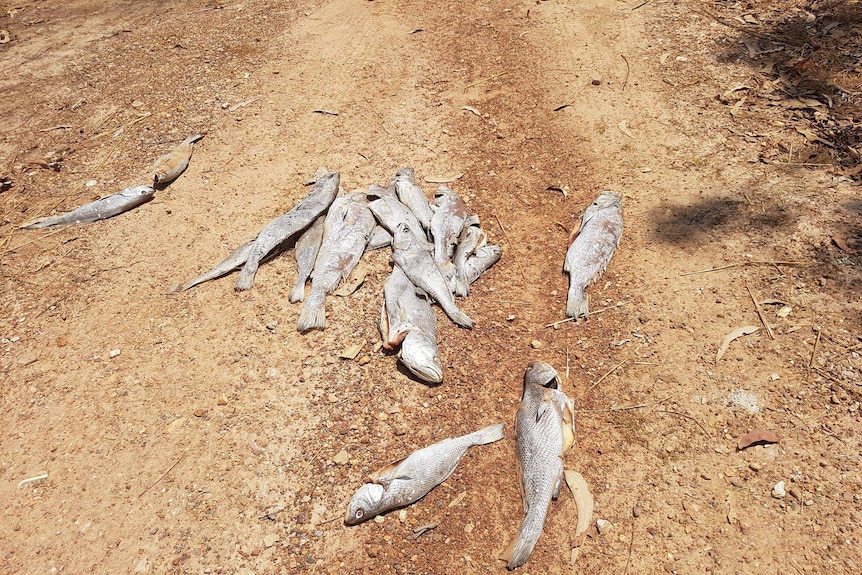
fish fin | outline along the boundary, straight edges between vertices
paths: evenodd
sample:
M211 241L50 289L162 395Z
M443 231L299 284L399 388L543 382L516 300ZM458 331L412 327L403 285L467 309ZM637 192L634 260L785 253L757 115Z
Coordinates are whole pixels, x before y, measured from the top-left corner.
M547 411L549 406L548 402L544 401L538 405L536 416L536 420L537 424L540 421Z
M48 227L55 224L51 221L55 218L42 218L32 221L28 222L19 226L19 229L38 229Z
M582 297L578 298L576 293L574 294L570 291L567 300L567 304L566 315L573 318L586 317L589 315L589 296L585 293L582 292Z
M578 222L576 226L572 230L570 233L568 245L571 246L577 238L582 227L584 222Z
M204 138L204 134L194 134L185 139L183 143L188 144L193 144L200 140Z
M235 285L235 291L245 291L250 290L253 286L254 282L255 274L254 272L248 272L244 267L239 273Z
M389 322L388 315L386 311L386 305L385 298L381 305L381 309L380 318L378 325L381 336L384 343L385 348L388 342L389 330Z
M454 323L460 327L469 329L473 328L474 324L473 320L464 312L457 308L453 309L446 313Z
M176 295L186 290L186 286L182 284L175 284L165 292L167 296L168 295Z
M314 303L313 304L310 297L305 303L299 315L297 326L297 331L304 332L313 329L325 329L325 311L324 302Z
M567 451L574 443L575 437L574 410L572 401L567 399L564 406L562 416L563 446L563 452Z
M459 274L454 279L454 292L456 296L464 298L469 295L469 282L466 277Z
M560 493L564 475L562 471L562 466L561 468L561 472L558 477L552 494L552 500L557 500ZM562 463L562 458L560 458L560 459Z
M405 457L388 464L369 475L370 482L376 483L380 483L385 480L387 483L395 478L389 476L396 471L399 465L405 461L408 457Z
M501 555L500 559L507 562L507 570L512 570L524 564L527 560L532 552L538 538L538 534L534 537L526 536L522 536L523 521L518 533L513 541Z
M504 436L503 432L504 428L504 423L498 423L484 428L473 433L468 436L472 441L474 445L483 445L495 442L501 440Z
M303 301L305 297L305 281L297 281L289 296L290 303L298 303Z

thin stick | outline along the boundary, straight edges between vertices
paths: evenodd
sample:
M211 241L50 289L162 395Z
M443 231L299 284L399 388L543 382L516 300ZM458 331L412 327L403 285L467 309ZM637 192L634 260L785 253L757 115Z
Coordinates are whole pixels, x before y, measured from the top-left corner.
M630 542L628 552L628 556L625 567L623 575L627 575L631 561L632 557L633 543L634 539L635 525L636 518L634 516L634 508L632 512L633 513L631 521L632 523L631 527Z
M519 305L528 306L533 305L527 302L513 300L497 299L490 299L489 301Z
M625 61L626 67L626 74L622 84L621 91L624 91L627 85L628 80L630 72L630 66L628 61L625 56L621 54L621 58Z
M606 373L590 387L583 393L578 397L578 401L582 398L593 389L597 386L605 379L622 366L629 361L634 358L637 352L644 344L640 344L634 351L630 356L621 362L616 365L610 370Z
M656 401L632 405L615 407L603 409L594 409L576 410L577 413L601 413L625 411L638 409L654 405L657 405L665 402L672 398L672 395Z
M817 336L815 340L813 348L810 359L808 365L809 369L813 367L813 364L818 345L821 339L822 329L817 329Z
M631 302L629 301L623 301L625 302L620 302L614 305L599 309L588 313L585 318L602 313L611 309L618 308ZM575 321L579 318L570 317L565 319L545 325L544 327L547 328L555 327L568 322Z
M566 387L568 387L570 379L570 375L569 354L569 347L570 346L566 345L566 356L565 375Z
M494 79L502 76L506 75L507 72L502 72L493 76L482 79L475 82L466 86L465 89L467 89L483 83Z
M762 308L754 296L753 292L748 284L745 285L749 293L757 313L766 330L769 337L774 340L775 338L774 334L765 317ZM819 338L819 331L818 333L818 340Z
M139 494L138 498L140 498L158 483L164 479L167 475L171 473L176 466L185 458L187 452L182 454L179 459L161 476L142 492Z
M773 261L767 260L761 261L755 261L741 262L695 271L682 273L680 276L686 276L713 272L736 267L740 267L748 265L803 265L807 262L797 261Z
M697 419L687 414L671 410L658 410L658 413L667 413L677 415L685 418L695 422L708 437L709 433L707 430Z
M1 255L0 253L0 258L4 257L7 253L15 251L23 247L41 240L56 234L64 230L66 228L60 228L44 235L22 243L16 246L8 248Z
M499 226L507 242L512 249L511 250L517 266L522 277L524 276L524 272L519 259L517 255L517 251L514 249L514 245L509 238L507 233L496 213L493 214L493 215Z

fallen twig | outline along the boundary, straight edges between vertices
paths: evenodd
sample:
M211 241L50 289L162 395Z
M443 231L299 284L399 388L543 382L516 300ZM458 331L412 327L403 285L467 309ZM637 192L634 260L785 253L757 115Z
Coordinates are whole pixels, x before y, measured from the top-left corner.
M687 414L671 410L658 410L657 413L667 413L677 415L695 422L702 431L708 436L710 435L707 429L694 417Z
M809 369L813 367L813 365L818 345L821 339L822 329L817 329L817 334L812 351L808 364Z
M602 409L592 409L576 410L577 413L600 413L615 412L633 410L660 404L666 402L674 396L669 396L656 401L637 404L624 406L618 406Z
M626 74L622 83L621 91L624 91L627 85L628 80L630 73L630 66L628 61L625 56L621 54L621 57L624 61L626 65Z
M509 238L507 233L501 222L495 212L493 215L499 226L505 238L511 249L513 257L517 266L522 277L524 277L524 271L519 259L517 255L517 250L515 250L514 245Z
M601 382L618 369L631 360L636 356L636 354L643 345L644 344L640 344L634 351L630 356L621 362L616 365L593 384L583 393L578 397L578 401L582 398L593 389L601 383Z
M602 313L611 309L618 308L631 302L627 300L627 301L620 302L614 305L599 309L588 313L585 318ZM544 328L555 328L560 325L568 322L575 321L579 318L570 317L565 319L545 325Z
M754 261L741 262L695 271L682 273L680 276L686 276L713 272L736 267L740 267L748 265L803 265L807 262L795 261L782 261L760 260Z
M44 473L39 475L27 478L19 482L18 487L19 489L28 484L34 482L41 481L48 478L48 473Z
M22 247L36 242L46 238L60 232L66 228L59 228L61 229L54 230L48 233L41 236L22 243L13 247L10 247L0 254L0 259L10 252L16 251Z
M466 86L465 89L467 89L483 83L497 78L506 75L507 72L501 72L501 73L479 80Z
M187 453L183 453L177 461L161 476L137 496L140 498L157 484L170 474L173 470L185 457Z
M775 339L774 334L770 326L765 317L761 306L756 299L752 290L748 284L745 285L749 293L753 303L756 311L759 317L765 328L770 339ZM819 338L819 332L818 334L818 340Z

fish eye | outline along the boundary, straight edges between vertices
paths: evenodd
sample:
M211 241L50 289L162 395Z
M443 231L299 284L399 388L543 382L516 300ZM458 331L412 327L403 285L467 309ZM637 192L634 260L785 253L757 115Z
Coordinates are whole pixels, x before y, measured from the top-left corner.
M364 510L361 508L360 508L356 510L355 515L357 519L362 518L364 515Z

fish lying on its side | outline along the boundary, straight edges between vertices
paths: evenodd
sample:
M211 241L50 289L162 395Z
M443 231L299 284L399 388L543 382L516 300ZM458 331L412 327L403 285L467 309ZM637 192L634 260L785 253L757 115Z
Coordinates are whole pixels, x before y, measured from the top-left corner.
M468 285L473 283L486 271L500 260L502 255L502 250L499 246L493 245L489 245L478 248L475 254L467 259L464 269L464 279L467 281Z
M437 326L437 317L428 300L416 294L416 288L397 264L393 269L384 287L384 301L381 313L380 327L385 349L394 349L401 343L401 362L417 377L429 383L440 383L443 377L442 362L439 356L436 340Z
M399 170L393 180L399 200L410 209L421 223L425 230L430 230L433 213L427 198L422 190L415 182L415 174L412 168L406 167Z
M412 211L397 198L394 188L383 188L373 184L369 189L368 196L373 199L369 203L369 207L380 224L392 234L399 223L404 223L420 239L426 239L426 233L420 222Z
M568 292L566 313L567 317L580 317L589 315L588 298L585 289L605 271L620 241L623 225L620 196L612 192L604 192L586 210L583 216L580 228L572 240L566 254L563 270L570 275L570 286Z
M550 502L558 497L563 478L563 453L574 443L574 408L568 397L560 389L560 379L555 369L546 363L537 361L530 363L525 373L523 397L516 414L515 428L517 453L520 469L525 512L518 534L503 556L508 569L513 569L525 563L533 550L542 530Z
M334 200L339 188L340 176L338 172L329 172L319 178L309 194L297 205L287 213L272 221L260 231L244 265L237 278L235 287L237 291L249 290L253 286L254 278L260 263L271 251L291 236L303 230L328 209Z
M298 276L293 289L288 300L292 303L302 302L304 298L305 284L311 273L321 245L323 234L325 216L319 216L311 226L305 230L297 241L294 249L294 253L298 268Z
M209 271L196 277L184 284L180 284L173 287L166 293L169 295L175 295L187 290L200 284L223 276L241 267L246 261L253 245L255 239L253 239L239 247Z
M205 136L201 134L195 134L188 137L170 152L160 157L155 161L154 170L154 185L160 189L177 179L187 168L192 155L193 144Z
M323 329L325 325L325 300L327 295L337 288L340 283L350 275L362 256L375 223L374 217L368 208L365 195L361 193L352 193L335 200L326 215L322 243L312 273L312 286L300 313L297 325L298 332L313 329Z
M393 463L381 469L371 476L372 483L367 483L358 489L349 503L345 525L356 525L392 509L405 506L417 501L449 477L468 448L478 445L488 444L502 439L504 426L501 422L470 434L454 438L449 438L414 452L404 459Z
M402 270L415 286L421 289L438 303L449 318L460 327L473 328L473 320L457 307L446 279L434 262L426 242L416 237L405 225L401 223L397 228L393 238L393 260Z
M453 283L453 290L456 296L465 297L469 296L469 287L470 283L467 278L467 260L476 253L476 250L485 245L487 240L485 232L481 229L478 216L473 215L466 220L455 250L453 261L455 272Z
M366 252L375 250L390 246L392 241L392 236L386 229L379 225L377 225L373 228L366 247Z
M112 217L137 207L153 199L154 189L146 184L126 188L120 192L84 205L70 212L57 216L44 218L22 225L20 229L35 229L58 225L66 225L88 223Z
M436 209L431 220L431 231L434 243L434 262L444 270L451 267L451 260L467 217L466 205L457 193L445 186L440 186L435 196Z

